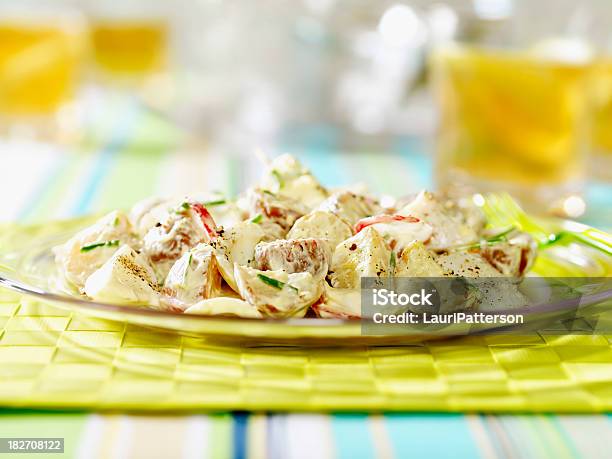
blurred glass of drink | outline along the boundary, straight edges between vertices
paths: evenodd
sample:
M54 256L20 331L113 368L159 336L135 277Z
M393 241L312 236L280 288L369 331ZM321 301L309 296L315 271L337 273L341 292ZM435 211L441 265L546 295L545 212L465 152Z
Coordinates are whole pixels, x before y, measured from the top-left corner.
M166 64L169 38L169 10L172 2L156 0L127 0L120 2L95 1L90 3L90 41L94 63L103 76L117 79L138 80L163 70Z
M608 180L612 180L612 56L604 56L599 58L595 66L595 72L593 88L594 98L594 113L592 137L593 147L593 159L591 162L593 175Z
M82 40L80 24L77 16L61 10L28 8L21 4L19 8L7 8L3 3L0 7L0 113L4 119L14 117L35 117L52 114L63 104L72 99L77 89L78 71Z
M167 24L161 20L149 19L117 19L113 20L107 19L100 19L93 22L91 26L91 40L95 62L101 68L111 74L133 76L151 73L160 69L164 65L168 35Z
M518 197L527 207L537 211L545 211L580 192L585 172L585 153L588 146L588 117L589 101L587 90L591 66L588 62L570 62L557 60L527 51L451 45L436 51L432 57L433 71L433 87L440 113L440 119L437 137L436 178L442 188L461 188L479 191L507 191Z

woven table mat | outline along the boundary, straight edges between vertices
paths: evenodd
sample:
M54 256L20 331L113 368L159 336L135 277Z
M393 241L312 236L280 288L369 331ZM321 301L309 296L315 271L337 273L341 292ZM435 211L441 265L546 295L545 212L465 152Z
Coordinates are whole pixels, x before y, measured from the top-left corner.
M612 352L609 335L540 335L525 336L493 335L439 341L407 346L341 348L271 347L229 347L202 339L161 332L131 325L80 316L2 290L0 296L0 405L9 406L152 410L222 409L227 410L354 410L517 411L598 412L612 409Z

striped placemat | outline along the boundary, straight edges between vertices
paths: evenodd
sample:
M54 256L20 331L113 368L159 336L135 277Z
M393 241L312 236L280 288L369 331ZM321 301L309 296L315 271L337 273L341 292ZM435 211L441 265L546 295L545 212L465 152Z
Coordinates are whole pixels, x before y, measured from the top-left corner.
M292 459L331 458L358 459L429 458L433 459L476 458L535 458L542 459L609 458L608 435L612 433L611 418L603 415L500 415L454 414L298 414L225 413L183 416L146 416L122 414L96 414L61 412L4 411L0 413L0 426L3 437L22 437L41 436L65 438L65 454L52 456L89 459L118 458L159 459L175 458L204 459L247 458Z

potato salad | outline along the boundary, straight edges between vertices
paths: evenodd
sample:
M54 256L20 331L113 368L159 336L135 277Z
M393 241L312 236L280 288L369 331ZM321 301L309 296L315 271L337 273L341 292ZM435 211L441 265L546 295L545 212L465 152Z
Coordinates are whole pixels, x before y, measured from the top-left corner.
M396 199L342 189L327 189L291 155L282 155L268 162L263 180L232 200L217 194L194 195L178 198L151 198L137 204L129 211L113 211L54 250L63 285L94 301L151 308L179 313L235 316L253 318L279 318L313 316L324 318L360 318L360 278L365 277L508 277L520 279L530 269L536 254L536 246L530 236L513 228L489 228L481 210L470 197L454 198L427 191Z

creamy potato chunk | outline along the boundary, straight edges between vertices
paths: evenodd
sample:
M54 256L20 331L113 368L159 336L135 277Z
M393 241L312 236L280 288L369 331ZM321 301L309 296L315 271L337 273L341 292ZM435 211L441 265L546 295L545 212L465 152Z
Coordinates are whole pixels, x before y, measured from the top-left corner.
M263 271L242 266L235 265L235 277L240 295L249 303L256 307L264 316L283 317L299 317L304 316L310 306L320 298L324 289L324 284L322 280L318 281L309 273L297 273L289 274L284 271Z
M170 270L166 278L163 291L165 295L174 298L186 306L193 304L200 300L210 298L221 290L221 275L219 271L213 247L204 243L199 245L182 255L174 264Z
M348 191L341 191L332 194L318 206L317 210L320 210L333 213L339 217L352 227L359 220L379 213L382 209L375 199L361 195Z
M82 230L65 243L54 249L56 261L68 283L79 289L82 288L89 275L99 268L113 255L121 244L138 245L138 241L133 231L127 215L119 211L114 211L105 216L89 227Z
M309 272L316 279L322 279L326 276L330 259L330 249L326 241L320 239L310 238L308 239L297 239L279 240L271 242L261 242L255 248L255 254L254 267L261 270L282 270L289 273Z
M332 286L338 288L360 288L360 277L386 277L390 275L391 271L390 267L391 251L382 237L374 228L368 227L337 246L332 259L329 277Z
M287 239L312 238L317 238L327 240L332 248L334 248L343 241L351 237L353 234L351 227L339 217L330 212L317 210L310 213L302 217L296 221L287 235Z
M123 304L147 305L154 307L159 307L159 289L153 269L148 265L147 260L127 245L122 245L103 266L91 274L87 279L83 290L86 295L96 301Z

